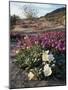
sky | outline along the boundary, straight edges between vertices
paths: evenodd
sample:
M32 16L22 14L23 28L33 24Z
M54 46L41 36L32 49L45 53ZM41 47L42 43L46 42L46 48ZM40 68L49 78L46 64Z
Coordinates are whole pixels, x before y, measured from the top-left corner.
M20 2L10 2L10 15L14 15L14 14L18 16L23 19L23 18L27 18L26 17L24 13L24 10L23 9L24 5L29 5L33 7L37 10L37 17L43 16L52 11L58 8L65 7L65 5L59 4L46 4L32 3L26 3L22 2L24 3Z

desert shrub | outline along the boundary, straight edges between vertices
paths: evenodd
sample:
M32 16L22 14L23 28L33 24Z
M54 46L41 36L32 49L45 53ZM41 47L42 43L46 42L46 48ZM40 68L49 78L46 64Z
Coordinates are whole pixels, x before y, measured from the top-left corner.
M40 60L41 50L40 46L36 45L37 46L34 46L30 48L27 49L26 47L25 49L20 51L20 53L16 55L16 59L17 61L16 62L21 68L26 69L27 66L29 68L27 69L35 67L35 64L37 67L36 62L37 60L37 64Z
M19 16L13 15L14 16L10 16L10 28L14 28L14 25L16 25L16 22L20 19Z
M24 13L27 19L35 19L33 18L37 17L38 11L35 7L35 6L30 4L28 5L24 5L23 7Z

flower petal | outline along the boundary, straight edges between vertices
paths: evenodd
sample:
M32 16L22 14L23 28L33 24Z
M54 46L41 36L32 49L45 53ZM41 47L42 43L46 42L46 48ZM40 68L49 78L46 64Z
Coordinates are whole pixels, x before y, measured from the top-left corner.
M51 67L49 67L49 64L47 64L44 66L44 70L43 71L45 76L50 76L52 73Z

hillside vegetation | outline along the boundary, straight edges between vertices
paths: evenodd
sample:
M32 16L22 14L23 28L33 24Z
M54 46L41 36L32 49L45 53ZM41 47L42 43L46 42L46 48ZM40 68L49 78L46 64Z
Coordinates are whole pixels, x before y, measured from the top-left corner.
M56 10L49 13L45 15L45 18L49 21L55 24L65 25L65 20L66 16L65 18L66 12L66 8L64 7L62 8L56 9Z

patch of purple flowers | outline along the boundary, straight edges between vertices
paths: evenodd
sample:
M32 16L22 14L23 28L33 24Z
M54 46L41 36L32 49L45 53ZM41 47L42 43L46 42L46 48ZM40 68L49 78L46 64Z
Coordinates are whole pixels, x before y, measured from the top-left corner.
M65 53L66 48L65 41L66 43L65 36L65 31L47 31L47 32L36 34L30 34L21 36L21 38L18 38L17 36L16 47L14 48L18 48L14 50L20 49L29 48L36 44L38 44L42 46L42 48L45 48L50 49L48 48L54 49L61 52L61 53Z

